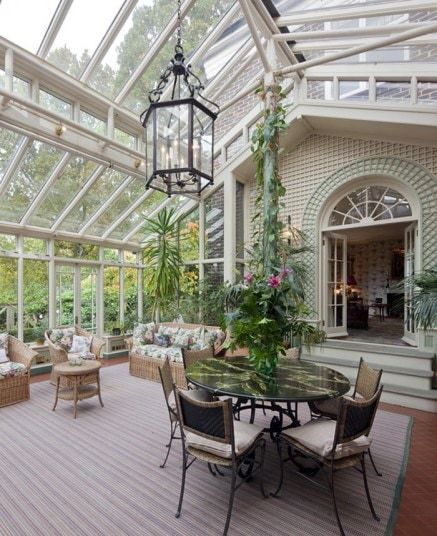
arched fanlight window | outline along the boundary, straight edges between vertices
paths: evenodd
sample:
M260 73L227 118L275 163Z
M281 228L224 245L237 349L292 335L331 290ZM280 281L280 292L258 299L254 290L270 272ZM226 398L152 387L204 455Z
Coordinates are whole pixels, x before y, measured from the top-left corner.
M359 188L347 194L335 207L331 213L329 219L329 226L350 225L359 224L364 225L368 225L378 221L407 217L412 215L411 207L409 203L402 194L391 188L382 186L372 185Z

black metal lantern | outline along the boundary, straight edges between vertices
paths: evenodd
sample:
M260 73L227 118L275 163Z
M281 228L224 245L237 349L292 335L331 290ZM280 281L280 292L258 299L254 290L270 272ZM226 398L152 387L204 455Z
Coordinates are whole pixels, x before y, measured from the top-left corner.
M178 37L174 55L167 68L161 76L157 87L148 94L150 105L141 115L140 120L145 130L147 189L151 188L166 193L169 197L174 194L200 194L205 188L213 183L214 133L214 123L220 108L200 94L204 87L199 78L191 70L191 66L185 64L184 52L181 43L180 14L180 0L178 6ZM159 101L172 75L173 76L171 100Z

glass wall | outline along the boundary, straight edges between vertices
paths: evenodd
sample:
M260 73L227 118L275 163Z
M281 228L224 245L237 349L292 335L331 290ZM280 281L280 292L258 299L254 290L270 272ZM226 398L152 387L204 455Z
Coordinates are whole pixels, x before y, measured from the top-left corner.
M115 328L118 328L120 324L120 268L116 266L105 266L103 271L104 311L104 332L111 334Z
M15 336L17 335L18 288L17 265L17 259L11 258L0 258L0 332L7 332Z
M23 262L23 341L28 342L39 341L44 340L44 333L48 326L49 291L48 286L48 262L44 260L24 259Z

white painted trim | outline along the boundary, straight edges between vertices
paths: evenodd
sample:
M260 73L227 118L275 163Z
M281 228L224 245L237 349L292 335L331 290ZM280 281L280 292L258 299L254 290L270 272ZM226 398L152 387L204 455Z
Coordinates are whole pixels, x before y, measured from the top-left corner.
M272 72L272 67L268 58L262 42L260 37L258 33L258 29L252 16L251 10L247 1L248 0L239 0L240 5L250 31L257 50L264 68L265 73Z
M46 57L57 36L60 29L67 15L72 4L73 0L61 0L57 7L44 36L39 47L37 52L37 56L44 58Z

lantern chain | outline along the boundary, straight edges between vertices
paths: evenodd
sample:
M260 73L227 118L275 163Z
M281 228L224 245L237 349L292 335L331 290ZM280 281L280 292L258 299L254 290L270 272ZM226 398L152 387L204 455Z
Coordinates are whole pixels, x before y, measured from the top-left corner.
M181 0L178 0L177 5L177 44L179 48L181 46L182 38L181 23L182 25L181 18Z

